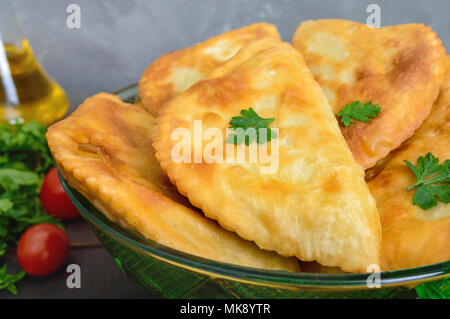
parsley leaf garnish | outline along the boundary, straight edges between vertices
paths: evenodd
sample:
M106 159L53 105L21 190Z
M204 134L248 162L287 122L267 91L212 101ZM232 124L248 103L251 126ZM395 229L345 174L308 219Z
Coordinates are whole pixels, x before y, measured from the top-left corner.
M381 108L371 102L363 103L359 101L355 101L351 103L344 106L336 115L336 116L341 118L341 121L344 125L346 127L353 123L354 120L365 122L369 122L374 118L381 112Z
M229 144L235 144L239 145L245 140L245 145L250 145L256 136L256 141L260 144L271 141L271 139L277 138L277 133L273 130L269 128L269 124L275 120L275 118L261 118L251 107L247 110L241 110L240 115L242 116L237 116L233 117L229 123L231 127L235 132L235 133L228 135L226 142Z
M437 205L437 201L436 198L443 203L450 203L450 160L445 160L443 164L439 164L439 159L435 157L432 153L428 153L423 157L419 157L417 161L417 166L415 166L410 162L406 160L404 161L409 167L415 175L417 180L416 183L405 189L408 191L417 188L413 198L413 204L418 206L425 210L429 209Z
M39 197L40 188L45 174L55 163L48 148L45 135L46 127L35 122L24 124L18 124L14 126L0 125L0 258L5 254L8 246L17 242L24 231L33 224L46 223L61 225L59 221L43 211ZM7 274L5 265L0 270L0 290L5 289L13 293L17 293L14 283L23 277L22 273L14 275Z
M0 290L5 289L9 291L11 293L16 295L18 292L15 283L19 281L25 276L25 272L23 271L13 275L7 273L6 265L4 265L4 266L0 268Z

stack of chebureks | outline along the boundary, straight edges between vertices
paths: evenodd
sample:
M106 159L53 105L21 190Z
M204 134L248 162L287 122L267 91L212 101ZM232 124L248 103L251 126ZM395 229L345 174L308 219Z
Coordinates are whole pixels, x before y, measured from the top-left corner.
M230 31L188 48L163 55L148 67L139 82L141 103L137 105L123 103L117 96L101 93L87 99L72 115L50 127L47 135L50 148L65 179L111 220L162 244L195 255L223 262L251 267L298 272L301 265L305 270L332 271L332 266L347 272L366 272L371 265L379 265L383 271L420 266L450 259L450 206L443 201L426 210L413 203L414 191L405 190L416 182L415 176L404 160L415 164L418 158L430 152L441 160L450 159L450 62L440 41L429 27L413 24L375 29L355 22L339 20L304 21L298 28L291 44L281 41L276 26L260 23ZM268 164L260 159L254 161L200 160L174 161L174 151L180 141L173 135L177 128L196 136L196 121L201 121L203 130L216 127L224 135L233 118L248 114L251 107L255 114L253 120L270 119L270 128L278 128L271 141L277 141L278 165L277 170L261 173ZM371 102L381 109L369 121L355 120L346 127L335 115L346 105L356 101ZM247 156L252 143L264 145L259 135L257 141L231 144L232 149L244 148ZM205 156L208 144L206 139L200 148L200 157ZM230 143L228 139L221 144L224 150ZM189 159L195 156L193 147Z

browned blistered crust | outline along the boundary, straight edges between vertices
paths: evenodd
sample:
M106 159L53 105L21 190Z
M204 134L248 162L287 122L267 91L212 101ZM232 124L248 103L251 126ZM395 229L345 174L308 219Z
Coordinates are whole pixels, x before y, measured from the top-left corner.
M188 74L180 75L181 79L176 80L182 82L181 88L185 89L206 76L213 70L224 63L236 53L241 48L251 42L262 38L269 37L280 38L276 26L265 23L257 23L238 29L229 31L214 37L206 41L184 49L168 53L160 57L148 66L139 82L139 94L144 105L152 114L157 115L162 107L164 103L180 92L174 84L174 77L177 71L186 67Z
M202 209L206 216L217 220L225 228L236 232L243 238L254 241L263 249L274 250L285 256L295 256L302 260L309 261L315 260L326 266L338 266L349 272L365 272L368 265L379 263L379 250L381 234L378 212L364 180L363 169L355 161L340 131L330 106L299 53L289 44L273 38L268 38L253 42L244 48L225 64L212 72L209 76L168 102L157 121L154 140L156 155L162 167L181 193L187 196L192 204ZM251 106L261 117L275 119L271 126L279 129L279 169L269 174L261 174L262 163L175 163L171 157L172 147L178 142L171 139L172 132L179 127L187 128L192 133L194 120L202 120L203 126L219 128L224 135L230 119Z
M340 127L357 161L365 168L369 168L411 136L429 114L433 103L437 98L444 74L445 49L432 28L419 24L410 24L379 28L371 28L364 24L342 20L317 20L302 23L298 28L293 38L293 44L304 56L309 67L324 90L335 113L339 111L343 106L356 100L363 102L371 101L381 107L381 113L369 123L356 121L348 127Z
M431 152L442 161L450 158L450 57L447 57L447 74L439 97L433 107L430 115L423 124L408 141L390 155L390 160L376 177L368 182L369 187L377 203L382 223L382 269L391 270L415 267L446 261L450 259L450 205L439 202L437 206L426 211L412 204L414 191L406 191L405 189L416 182L415 175L403 161L408 160L416 165L417 158Z
M222 229L216 222L206 218L196 209L192 207L184 197L179 194L160 168L155 158L151 140L154 118L141 107L124 103L115 95L100 93L88 99L69 117L51 126L47 134L48 143L60 170L68 183L82 194L98 209L110 219L159 243L191 254L223 262L258 268L299 271L298 261L293 258L285 258L274 253L261 250L254 244L240 238L235 234Z

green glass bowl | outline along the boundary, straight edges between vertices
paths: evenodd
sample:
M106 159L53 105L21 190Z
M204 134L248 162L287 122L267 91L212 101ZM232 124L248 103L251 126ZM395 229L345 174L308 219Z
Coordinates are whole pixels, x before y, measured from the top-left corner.
M367 288L368 274L337 274L291 273L283 271L272 271L251 268L218 262L188 254L147 239L110 221L79 193L69 187L60 175L61 182L68 195L122 270L124 272L145 286L156 296L172 298L412 298L420 297L431 298L444 298L449 295L450 285L450 261L416 268L380 273L380 288ZM126 102L137 102L137 85L132 85L116 93Z

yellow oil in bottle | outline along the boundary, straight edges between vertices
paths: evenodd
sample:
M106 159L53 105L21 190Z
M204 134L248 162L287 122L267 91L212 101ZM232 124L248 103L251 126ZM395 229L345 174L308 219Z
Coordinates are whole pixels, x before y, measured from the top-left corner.
M69 104L67 97L63 89L46 74L37 61L27 40L23 38L22 43L22 48L19 49L13 45L7 44L3 45L4 53L0 52L0 66L1 70L0 77L0 122L12 124L19 122L37 121L45 125L48 125L60 119L66 114Z

